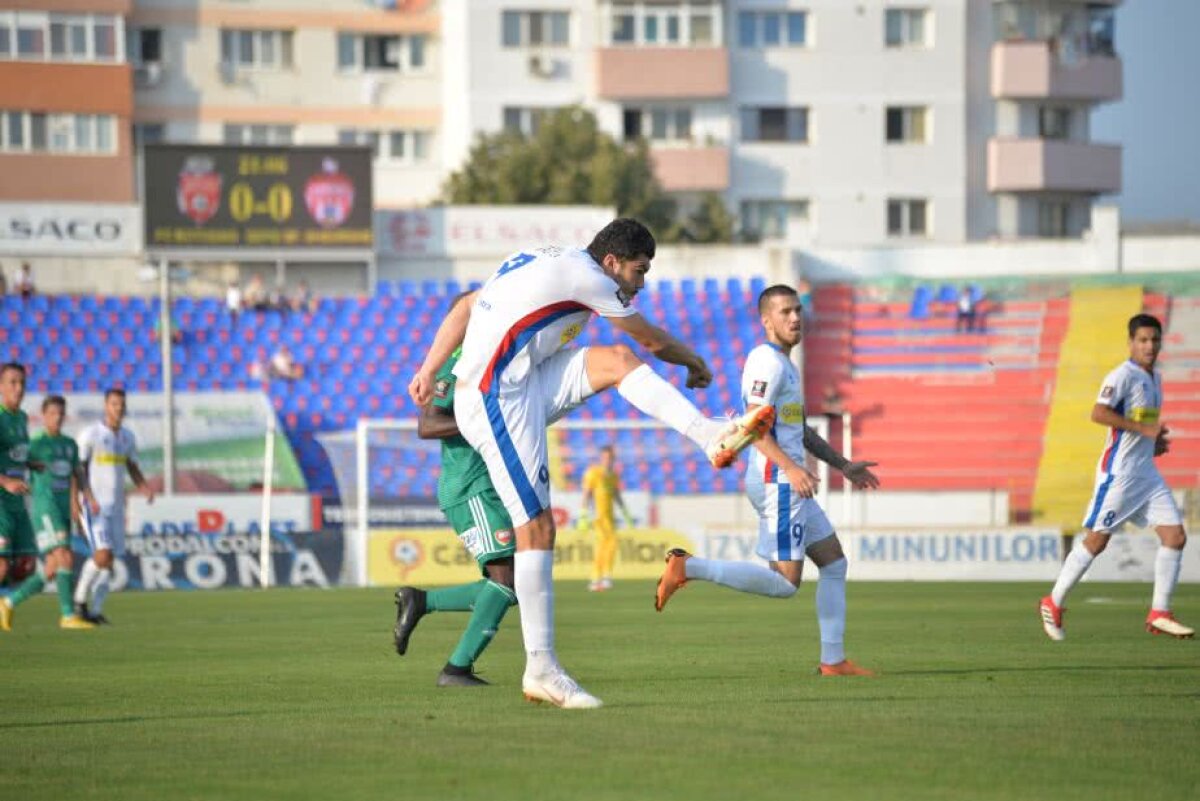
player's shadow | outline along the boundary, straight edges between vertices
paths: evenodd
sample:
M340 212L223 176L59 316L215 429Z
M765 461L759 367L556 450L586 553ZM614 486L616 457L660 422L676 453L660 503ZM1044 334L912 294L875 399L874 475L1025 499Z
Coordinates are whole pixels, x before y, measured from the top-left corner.
M992 667L886 671L888 676L935 676L1010 673L1078 671L1097 672L1095 671L1109 672L1117 670L1138 671L1163 671L1196 670L1195 665L1145 665L1129 666L1067 665L1050 665L1044 666Z
M128 716L103 718L69 719L52 721L0 723L0 730L13 730L82 725L104 725L173 720L204 719L219 719L258 716L266 713L247 711L225 712Z

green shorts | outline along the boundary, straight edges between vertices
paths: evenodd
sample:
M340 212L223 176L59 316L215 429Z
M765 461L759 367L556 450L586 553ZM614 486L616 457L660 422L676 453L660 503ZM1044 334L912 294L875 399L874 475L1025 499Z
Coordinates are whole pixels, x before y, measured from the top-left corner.
M10 496L0 499L0 558L11 558L23 556L37 556L37 549L33 529L23 499Z
M477 562L486 576L486 563L511 556L515 553L515 537L511 520L495 489L489 488L453 506L445 507L443 511L465 548Z
M39 555L44 556L58 548L69 548L71 527L69 513L64 513L63 509L57 504L49 506L35 502L33 508L32 521L36 534L36 544Z

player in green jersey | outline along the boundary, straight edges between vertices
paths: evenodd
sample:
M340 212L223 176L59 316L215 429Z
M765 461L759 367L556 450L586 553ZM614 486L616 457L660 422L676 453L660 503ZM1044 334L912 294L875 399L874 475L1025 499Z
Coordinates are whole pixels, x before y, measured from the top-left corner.
M61 614L60 627L66 629L92 629L94 624L74 612L72 597L73 577L70 537L73 522L81 519L79 503L81 491L94 512L99 508L86 483L81 481L81 469L76 441L62 433L61 427L66 413L66 401L61 395L49 395L42 403L44 431L31 440L29 462L42 468L31 473L33 503L31 515L39 554L42 558L45 582L54 580Z
M424 408L418 421L418 435L424 439L440 439L442 467L437 490L439 505L468 552L475 558L485 578L473 583L429 591L403 586L396 592L397 616L393 635L397 653L404 655L413 629L425 614L436 611L471 611L466 630L437 680L438 686L480 686L488 683L474 674L472 666L490 642L509 607L515 603L513 561L515 538L510 517L491 483L485 462L459 433L453 414L455 377L452 370L460 354L456 351L436 376L434 400Z
M44 580L37 568L37 548L24 497L31 491L25 477L30 466L29 453L28 418L21 406L25 394L26 372L22 364L11 362L0 366L0 583L9 577L20 583L9 596L0 600L0 631L11 631L14 608L44 588Z

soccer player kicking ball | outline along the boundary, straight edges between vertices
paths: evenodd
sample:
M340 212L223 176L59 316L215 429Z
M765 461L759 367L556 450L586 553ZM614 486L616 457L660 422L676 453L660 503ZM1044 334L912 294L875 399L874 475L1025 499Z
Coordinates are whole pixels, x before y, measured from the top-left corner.
M152 503L154 496L137 463L137 446L133 432L122 425L126 412L126 395L123 389L112 388L105 393L103 421L96 422L83 431L80 437L80 459L86 467L87 482L99 505L99 511L85 528L92 554L83 566L74 596L76 614L95 623L106 624L110 622L103 613L103 606L109 592L114 556L123 557L125 548L125 479L127 471L138 490Z
M1154 369L1162 344L1162 323L1152 315L1137 314L1128 321L1130 358L1107 374L1091 414L1091 421L1108 428L1106 444L1097 467L1095 489L1083 522L1084 531L1065 560L1051 594L1041 600L1039 609L1044 631L1054 641L1066 639L1063 618L1067 594L1083 576L1096 556L1105 549L1111 536L1130 521L1139 526L1153 525L1161 543L1156 556L1152 602L1145 624L1148 632L1182 638L1194 637L1194 629L1176 621L1171 611L1171 598L1178 579L1186 538L1181 516L1170 491L1152 460L1168 451L1167 429L1159 419L1163 398L1161 373Z
M419 407L430 401L436 372L460 343L463 353L453 372L458 378L454 408L461 434L483 458L494 486L516 528L514 576L527 659L522 685L526 699L567 708L597 708L602 702L581 688L559 663L554 648L552 571L556 530L550 508L546 426L598 392L614 386L634 407L679 431L703 449L714 466L726 467L773 422L774 410L765 405L733 421L711 421L678 391L639 359L628 346L567 347L594 313L600 315L662 361L687 367L687 387L707 387L713 378L704 360L676 338L646 321L630 304L642 288L657 246L649 230L633 219L617 219L600 231L586 249L544 247L513 254L484 285L452 310L439 329L425 361L408 388Z
M454 418L454 367L460 355L457 350L437 374L433 401L424 408L418 420L418 435L424 439L441 439L441 471L438 482L438 503L465 548L476 560L485 578L473 583L430 591L405 586L396 591L397 615L393 638L398 655L405 655L413 629L425 614L438 611L472 612L467 627L437 680L437 686L484 686L489 683L474 674L474 664L490 643L509 607L517 602L513 586L513 563L515 540L511 520L489 478L487 466L479 455L461 435Z
M6 363L0 369L0 583L7 577L11 565L14 578L22 581L8 597L0 599L0 631L11 631L14 608L38 593L44 588L45 580L37 568L37 546L24 498L31 491L26 479L29 464L28 417L20 407L25 395L26 373L24 366L17 363Z
M767 404L776 408L776 425L756 443L746 474L746 492L759 517L758 555L769 562L770 568L746 562L700 559L679 548L668 552L667 567L657 586L655 607L660 612L674 593L691 580L705 580L748 593L779 598L793 597L800 583L806 553L820 569L815 598L821 651L818 671L822 675L874 675L844 657L846 559L833 527L813 497L818 481L804 466L806 451L835 467L858 489L877 488L879 481L869 468L876 463L847 461L805 423L803 379L789 359L790 351L803 340L803 309L795 289L774 284L759 295L758 308L767 341L750 351L744 367L741 390L748 413Z
M75 613L72 602L73 574L69 539L73 520L82 520L80 500L95 507L97 503L86 485L81 488L81 471L76 441L62 433L61 427L66 414L66 401L61 395L50 395L43 400L42 411L45 430L33 439L30 448L30 464L37 466L31 477L33 501L33 519L39 554L43 557L45 581L55 580L61 616L60 627L66 629L91 629L96 625Z

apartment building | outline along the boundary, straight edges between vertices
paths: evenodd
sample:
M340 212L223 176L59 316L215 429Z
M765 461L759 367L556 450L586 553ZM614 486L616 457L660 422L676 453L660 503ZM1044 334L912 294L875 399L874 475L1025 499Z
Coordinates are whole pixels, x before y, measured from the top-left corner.
M375 150L375 196L378 207L414 207L434 200L445 177L462 163L476 134L509 129L531 134L547 111L577 103L593 111L603 129L620 140L647 139L660 181L685 204L707 191L718 192L738 218L744 236L799 246L864 247L921 241L950 243L997 238L1079 236L1088 226L1093 198L1120 189L1120 146L1090 142L1090 109L1121 97L1121 65L1114 46L1112 0L378 0L0 0L0 107L7 115L0 159L8 169L3 196L30 199L131 199L136 185L132 155L138 144L165 140L240 143L366 143Z

